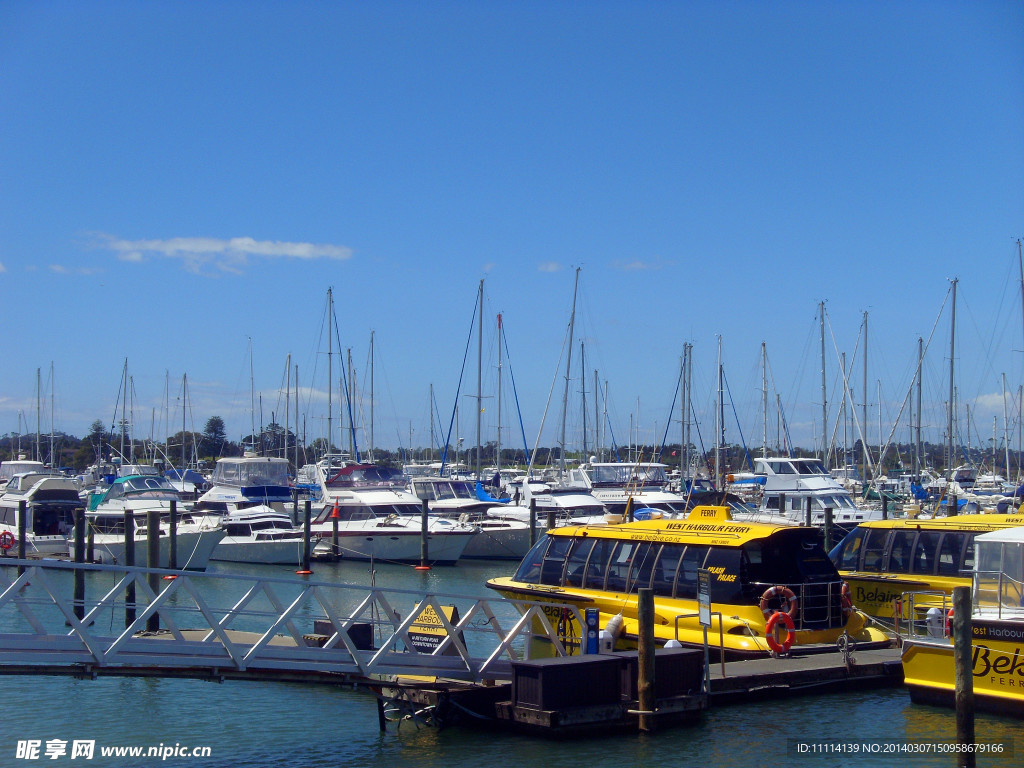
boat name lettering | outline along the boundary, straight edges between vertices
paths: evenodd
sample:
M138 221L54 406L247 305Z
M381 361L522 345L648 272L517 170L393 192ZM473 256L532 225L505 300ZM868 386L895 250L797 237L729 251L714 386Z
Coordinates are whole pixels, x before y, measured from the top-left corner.
M670 530L676 530L688 532L701 532L732 533L739 534L746 533L750 530L749 526L710 524L672 523L667 526Z
M738 579L736 574L729 574L725 572L725 568L720 566L714 566L707 569L709 572L715 575L717 581L724 582L734 582Z
M1021 658L1021 651L1019 647L1014 649L1012 657L1006 652L996 650L994 659L990 659L991 649L983 645L975 645L973 656L973 675L978 678L988 675L990 671L998 675L1014 675L1024 679L1024 658ZM1010 685L1014 683L1011 678Z
M1009 641L1024 641L1024 627L1008 626L1000 626L976 625L972 627L972 633L975 638L984 639L995 639Z
M883 604L889 604L901 597L902 592L891 592L883 589L869 590L861 585L856 585L854 589L854 603L865 602Z

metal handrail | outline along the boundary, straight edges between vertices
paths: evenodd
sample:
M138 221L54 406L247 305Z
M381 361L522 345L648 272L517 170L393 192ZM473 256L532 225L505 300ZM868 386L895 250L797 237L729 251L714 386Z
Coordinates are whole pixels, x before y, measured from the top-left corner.
M194 674L282 672L334 673L360 679L383 675L429 675L476 682L487 679L510 679L512 661L530 657L530 639L546 638L556 656L569 653L548 610L585 625L576 606L397 589L360 587L319 581L48 561L5 559L0 568L0 668L51 667L136 670L189 670ZM72 596L71 578L79 575L90 582L91 596L77 603ZM377 639L369 649L353 639L352 628L368 624ZM425 633L434 639L429 651L416 647ZM313 630L314 620L324 621L327 628L318 636ZM159 618L159 632L146 631L153 617ZM432 626L425 625L421 614L432 610ZM452 606L460 612L457 619L444 611ZM412 606L403 618L396 607Z

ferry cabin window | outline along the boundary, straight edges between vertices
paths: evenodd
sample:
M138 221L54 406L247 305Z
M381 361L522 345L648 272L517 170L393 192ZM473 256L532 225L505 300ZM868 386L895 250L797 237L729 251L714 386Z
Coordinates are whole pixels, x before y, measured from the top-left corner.
M655 595L672 597L675 578L685 547L680 544L666 544L662 547L653 572L651 585Z
M605 589L608 591L625 592L626 588L627 577L634 557L642 543L627 541L619 541L613 551L607 570Z
M942 537L937 556L937 574L943 576L960 576L961 556L965 538L965 534L961 532L946 532Z
M920 531L914 545L912 560L910 564L912 573L933 574L935 570L935 559L942 531Z
M864 540L869 529L858 527L845 537L834 552L833 559L838 569L846 571L858 571L859 563Z
M516 572L514 578L515 581L526 583L537 583L540 575L542 559L544 554L552 538L544 534L524 558Z
M583 586L588 589L603 590L608 562L612 552L617 542L611 539L602 538L596 540L595 544L588 560Z
M863 559L861 569L865 571L882 571L884 557L889 530L885 528L868 528L863 545Z
M566 556L573 542L572 538L565 536L552 537L552 540L545 553L541 564L540 583L546 585L561 586Z
M565 578L565 586L582 587L587 568L587 561L597 540L592 538L584 538L575 540L566 563Z
M703 568L708 551L708 546L688 545L680 561L676 579L675 597L679 598L696 599L698 588L698 569Z
M639 545L634 553L627 581L627 592L634 592L638 589L650 587L653 569L658 558L659 546L646 542Z
M916 534L916 530L898 529L893 532L890 543L886 571L894 573L910 573L912 547Z

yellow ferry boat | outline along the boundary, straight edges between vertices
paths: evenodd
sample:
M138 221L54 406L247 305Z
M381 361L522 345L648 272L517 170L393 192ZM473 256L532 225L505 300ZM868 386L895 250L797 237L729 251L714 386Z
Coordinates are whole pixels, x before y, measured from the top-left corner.
M926 519L908 518L868 521L860 524L831 551L830 558L850 587L853 604L860 610L879 619L893 620L897 615L895 608L904 593L932 591L938 599L952 594L953 586L970 586L975 556L974 537L991 531L1024 525L1024 513L1012 514L978 514Z
M976 552L972 594L972 652L974 697L977 708L1024 718L1024 528L1011 528L978 535L974 540ZM914 702L952 706L955 698L955 679L954 646L949 634L946 610L939 610L937 620L916 621L907 625L908 635L903 641L902 659L905 683Z
M487 586L512 599L598 609L600 625L619 637L622 647L635 646L637 637L637 590L642 587L653 588L655 608L655 640L659 645L674 640L691 647L703 646L704 632L698 618L698 572L703 569L710 575L709 593L712 615L709 640L713 655L733 659L764 657L773 651L794 653L835 650L838 643L851 641L860 647L883 647L891 640L877 628L870 627L868 617L853 609L844 595L843 582L824 551L820 528L733 521L726 507L699 506L684 520L663 519L617 525L572 526L550 530L527 554L514 576L489 580ZM578 647L581 629L574 617L550 616L566 625L566 645Z

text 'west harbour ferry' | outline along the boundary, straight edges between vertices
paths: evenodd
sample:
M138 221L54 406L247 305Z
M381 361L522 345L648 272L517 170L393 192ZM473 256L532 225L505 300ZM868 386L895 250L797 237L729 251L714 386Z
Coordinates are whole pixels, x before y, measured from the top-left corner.
M621 627L620 643L624 647L637 645L637 590L642 587L653 589L655 606L655 642L661 645L672 639L691 647L703 646L704 633L698 619L698 572L703 569L710 573L712 653L731 659L763 657L772 653L799 653L835 650L840 639L852 639L859 648L886 647L891 640L848 602L841 578L822 547L822 531L817 528L733 521L727 507L699 506L684 520L661 519L617 525L571 526L550 530L526 556L513 577L489 579L487 586L512 599L599 609L601 627ZM565 625L565 644L578 647L581 629L575 619L552 615Z

